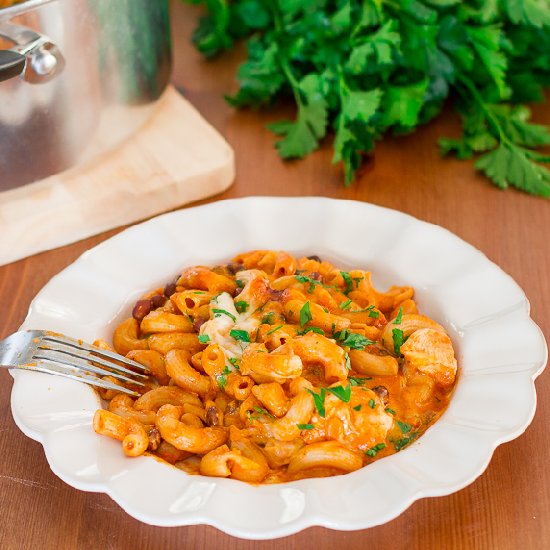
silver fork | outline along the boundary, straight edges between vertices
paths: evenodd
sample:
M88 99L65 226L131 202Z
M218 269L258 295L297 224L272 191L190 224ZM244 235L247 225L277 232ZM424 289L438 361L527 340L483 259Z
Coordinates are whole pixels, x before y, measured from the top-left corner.
M143 365L117 354L55 332L40 330L19 331L0 341L0 367L21 369L46 373L73 379L93 386L120 391L135 396L140 396L138 392L99 378L101 376L111 376L120 382L144 387L144 382L148 377L148 371Z

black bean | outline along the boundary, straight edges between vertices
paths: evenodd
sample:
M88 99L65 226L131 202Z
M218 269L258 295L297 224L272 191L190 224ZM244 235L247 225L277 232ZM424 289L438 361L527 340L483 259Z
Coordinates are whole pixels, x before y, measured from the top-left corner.
M384 386L377 386L371 389L382 399L384 405L388 405L387 404L389 400L389 393L388 389Z
M147 434L149 442L148 446L148 450L152 451L156 451L160 444L161 440L161 436L159 431L156 426L152 426L147 429Z
M220 420L217 408L215 406L211 406L207 408L205 417L206 421L207 426L216 426L220 424Z
M165 297L169 298L175 293L176 289L176 284L174 283L170 283L166 285L164 289L164 293Z
M151 300L138 300L135 305L132 312L132 316L140 323L146 315L150 313L151 309Z
M152 309L156 309L162 306L166 303L166 297L161 295L156 294L158 295L154 295L151 299L151 305Z
M276 290L269 287L268 290L268 295L270 300L275 301L280 301L285 297L289 294L288 293L287 289L281 290Z
M232 275L234 275L238 272L243 270L244 269L244 265L239 263L230 263L225 266L228 273Z
M197 317L194 322L193 325L194 330L198 333L201 327L208 319L207 319L203 317Z

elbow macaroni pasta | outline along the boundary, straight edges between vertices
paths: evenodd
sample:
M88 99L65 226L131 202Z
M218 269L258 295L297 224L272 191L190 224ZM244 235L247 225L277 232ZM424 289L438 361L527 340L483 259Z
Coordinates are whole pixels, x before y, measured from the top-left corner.
M369 272L360 270L343 271L317 257L295 258L286 252L258 250L237 255L230 264L214 267L198 266L185 269L175 282L147 294L138 303L149 300L151 305L141 317L138 308L114 330L113 347L119 353L144 365L150 373L148 384L137 400L114 390L100 393L108 408L96 411L93 426L96 432L121 441L126 456L152 454L190 474L231 478L252 483L277 483L309 477L320 477L350 473L380 458L399 451L421 435L445 410L455 383L457 366L452 342L441 325L419 313L412 288L395 286L382 293L373 286Z

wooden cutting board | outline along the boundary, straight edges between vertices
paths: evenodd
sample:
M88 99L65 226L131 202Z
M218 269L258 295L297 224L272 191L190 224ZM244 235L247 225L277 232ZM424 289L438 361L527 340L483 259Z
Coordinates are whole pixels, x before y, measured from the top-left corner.
M115 149L67 171L32 184L0 193L0 266L33 254L61 246L119 226L129 224L221 192L230 186L235 177L234 153L226 141L199 113L195 108L171 86L161 98L151 118L137 133Z

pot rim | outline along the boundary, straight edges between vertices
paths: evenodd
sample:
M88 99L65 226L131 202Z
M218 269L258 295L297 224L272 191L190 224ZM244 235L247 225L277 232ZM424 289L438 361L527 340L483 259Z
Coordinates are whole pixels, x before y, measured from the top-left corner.
M28 0L21 2L5 8L0 8L0 17L11 17L23 12L39 7L39 6L53 2L55 0Z

